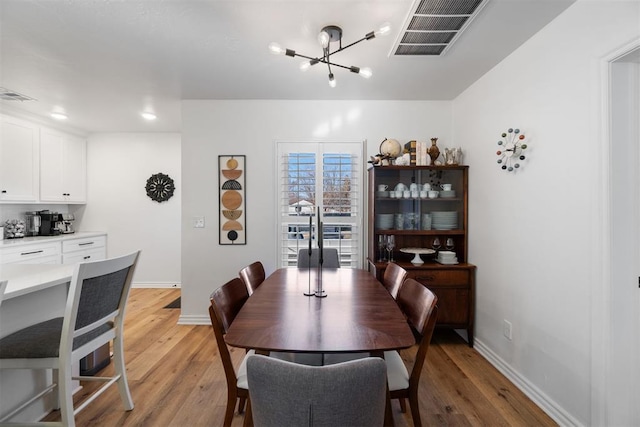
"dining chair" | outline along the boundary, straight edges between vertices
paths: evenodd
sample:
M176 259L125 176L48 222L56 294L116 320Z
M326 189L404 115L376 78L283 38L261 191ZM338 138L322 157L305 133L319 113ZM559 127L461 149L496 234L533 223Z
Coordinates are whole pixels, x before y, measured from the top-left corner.
M389 292L394 299L397 299L398 292L407 276L407 271L396 263L390 262L392 263L387 264L385 271L384 271L382 283Z
M419 337L419 344L410 375L398 351L386 351L384 355L387 368L388 381L391 399L400 399L401 410L405 413L404 399L408 397L413 421L415 427L421 427L421 420L419 411L418 392L419 381L436 322L437 314L437 296L418 281L408 277L404 282L398 293L397 303L407 317L407 321Z
M0 281L0 306L2 303L2 299L3 301L5 291L8 283L8 281L4 280L6 281Z
M254 349L247 351L237 372L234 368L230 353L225 341L224 337L236 316L249 297L248 289L240 278L234 278L213 292L210 297L209 313L218 350L225 374L227 386L227 402L223 426L227 427L231 425L237 399L239 400L238 409L239 414L244 411L245 403L249 395L248 390L246 371L247 358L255 353Z
M297 267L302 268L315 267L319 267L319 260L320 248L313 248L310 257L308 249L300 249L298 254L297 263ZM323 268L340 268L340 264L338 250L335 248L323 248Z
M247 289L249 296L251 296L257 287L264 281L266 276L265 271L263 265L260 261L256 261L240 270L239 275L241 279L244 283Z
M123 256L99 261L79 263L75 266L70 284L64 316L44 321L20 330L0 339L0 369L53 369L53 383L35 396L4 416L0 422L10 421L31 403L50 392L56 393L56 402L59 402L61 421L58 425L74 427L75 423L74 416L114 384L117 384L121 400L126 411L132 410L134 406L127 381L123 347L123 333L125 309L134 272L140 251ZM81 359L109 342L113 342L113 357L115 374L109 377L85 376L73 376L71 367L76 366ZM72 380L102 381L106 382L85 400L74 408Z
M327 366L316 367L297 364L258 355L250 357L247 362L247 372L250 400L247 416L251 415L255 427L298 426L382 426L384 422L386 395L386 365L380 358L368 358Z

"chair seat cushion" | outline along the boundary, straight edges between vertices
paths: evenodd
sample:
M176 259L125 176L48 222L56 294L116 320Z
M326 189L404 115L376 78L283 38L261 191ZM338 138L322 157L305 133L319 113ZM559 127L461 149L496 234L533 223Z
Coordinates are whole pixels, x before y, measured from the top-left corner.
M249 350L245 355L239 368L237 371L237 387L243 389L248 390L247 369L246 365L248 357L255 354L255 350Z
M409 389L409 374L403 360L397 351L386 351L384 354L385 360L387 367L387 374L389 389L391 391Z
M53 358L59 356L59 349L63 322L63 318L61 317L38 323L20 330L0 339L0 359L20 359L43 358ZM73 349L76 349L104 333L113 328L113 323L109 322L106 324L102 325L94 330L74 339Z

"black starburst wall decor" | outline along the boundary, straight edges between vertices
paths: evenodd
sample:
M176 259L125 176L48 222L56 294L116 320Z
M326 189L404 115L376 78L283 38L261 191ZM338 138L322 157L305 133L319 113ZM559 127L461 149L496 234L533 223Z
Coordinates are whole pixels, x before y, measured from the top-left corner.
M147 196L153 200L160 203L169 200L173 195L175 189L174 180L167 175L162 173L158 173L153 175L148 179L145 187Z

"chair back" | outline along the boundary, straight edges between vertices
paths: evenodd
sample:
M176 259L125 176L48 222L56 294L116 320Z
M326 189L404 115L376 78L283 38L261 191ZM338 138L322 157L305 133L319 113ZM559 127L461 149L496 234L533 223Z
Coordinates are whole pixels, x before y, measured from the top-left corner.
M63 324L60 345L60 356L64 358L63 353L71 354L73 350L79 355L83 354L82 347L95 348L96 340L108 342L117 335L123 335L125 307L128 297L135 268L140 251L136 251L130 254L119 257L96 261L79 263L75 268L70 285ZM104 334L110 330L114 330L112 334Z
M210 303L209 312L214 334L222 362L229 391L237 389L237 378L229 351L225 341L224 337L236 316L249 297L245 284L238 278L234 278L213 292L210 297Z
M382 426L384 422L386 395L386 365L382 359L370 357L327 366L310 366L293 363L263 356L250 356L247 362L247 372L254 427L265 427L290 425L295 426Z
M397 301L401 309L407 317L407 321L419 336L420 340L419 346L409 380L410 387L417 387L428 349L436 323L437 315L437 296L431 291L419 282L411 278L407 278L404 282L399 291Z
M7 280L3 281L0 281L0 306L2 303L2 301L4 297L4 295L8 282Z
M407 271L395 263L389 263L385 269L382 282L385 287L389 292L394 299L397 299L398 292L407 276Z
M308 249L300 249L298 254L297 267L302 268L315 267L319 267L319 262L320 248L313 248L310 257ZM340 264L338 250L335 248L323 248L323 268L339 268Z
M239 275L241 279L244 283L247 289L249 296L251 296L257 287L264 281L266 276L265 271L263 265L259 260L247 266L241 270L240 269Z

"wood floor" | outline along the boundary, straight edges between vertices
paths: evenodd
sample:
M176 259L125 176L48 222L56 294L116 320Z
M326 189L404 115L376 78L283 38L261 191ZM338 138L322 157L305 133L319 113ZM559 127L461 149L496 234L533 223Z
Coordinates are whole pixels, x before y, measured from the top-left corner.
M181 294L178 289L133 289L129 300L125 329L125 344L128 378L135 406L134 410L125 413L115 386L76 416L77 426L222 426L226 400L226 385L223 370L210 326L177 325L180 309L162 309ZM455 333L436 330L421 379L420 407L423 424L443 426L556 426L554 422L474 350L468 347ZM395 426L412 426L410 412L401 413L397 401L392 401ZM240 349L230 348L233 359L239 364L244 352ZM243 415L236 413L232 426L242 426ZM413 352L411 348L402 354L407 363L411 363ZM45 419L49 421L59 420L59 413L53 412ZM89 383L75 398L80 399L93 385ZM112 371L112 363L105 370Z

